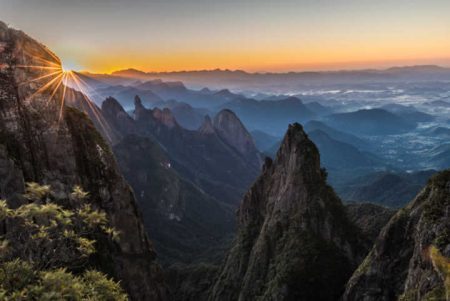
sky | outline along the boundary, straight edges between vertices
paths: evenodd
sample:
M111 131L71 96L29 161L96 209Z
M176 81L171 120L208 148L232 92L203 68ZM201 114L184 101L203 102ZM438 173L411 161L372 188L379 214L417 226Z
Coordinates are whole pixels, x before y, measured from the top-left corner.
M398 65L435 64L450 66L450 0L277 0L164 0L160 1L142 0L0 0L0 20L16 28L24 31L50 48L62 59L64 67L68 69L107 73L120 69L134 68L146 71L169 71L215 69L237 69L261 72L282 72L289 71L381 68Z

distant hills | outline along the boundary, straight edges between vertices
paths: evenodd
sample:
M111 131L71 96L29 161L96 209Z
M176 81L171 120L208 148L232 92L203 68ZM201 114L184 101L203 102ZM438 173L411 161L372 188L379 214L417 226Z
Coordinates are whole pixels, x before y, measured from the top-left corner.
M262 100L260 101L242 97L233 99L233 100L222 105L222 107L233 110L250 129L258 129L266 132L272 135L281 136L285 131L287 123L298 122L307 122L318 115L298 98L294 97L290 97L276 101L268 100Z
M336 187L336 191L344 200L349 201L365 202L376 203L384 206L397 208L405 205L418 194L425 185L427 181L432 175L436 173L436 170L427 170L413 173L397 172L375 172L356 179L345 185Z
M383 135L404 133L414 129L416 124L398 115L382 109L363 109L354 112L333 114L328 116L326 119L327 124L344 131L366 135Z
M223 70L219 69L213 70L184 71L172 72L145 72L134 69L119 70L111 74L115 76L145 80L153 79L174 80L182 81L188 85L193 87L226 88L236 89L255 88L260 88L265 85L278 86L283 86L298 82L302 84L314 85L327 83L339 83L360 82L369 81L374 82L407 81L412 80L417 81L450 80L450 68L447 68L434 65L419 65L413 66L394 67L380 70L375 69L353 70L325 71L311 71L279 73L251 73L240 70Z

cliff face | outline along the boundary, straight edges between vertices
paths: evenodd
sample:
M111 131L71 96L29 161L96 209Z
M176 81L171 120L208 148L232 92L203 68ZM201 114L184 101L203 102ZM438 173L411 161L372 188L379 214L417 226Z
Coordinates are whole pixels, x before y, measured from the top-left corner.
M122 233L118 243L97 244L98 254L92 259L91 264L119 280L133 300L166 300L168 296L159 266L154 262L155 255L145 233L137 210L133 193L118 171L114 158L107 144L84 113L63 105L70 101L76 104L85 100L75 98L81 93L72 93L73 98L69 99L58 79L50 81L62 73L60 61L52 52L20 31L13 30L0 22L0 176L0 197L9 199L14 203L24 202L19 195L24 190L24 182L32 181L51 185L57 197L67 197L74 185L79 185L89 192L92 205L105 211L112 226Z
M347 284L344 300L448 300L450 291L449 283L450 247L450 171L444 171L432 177L427 185L409 205L399 211L384 228L377 239L373 248Z
M336 300L343 292L345 284L367 249L366 243L361 240L357 229L347 220L344 207L326 182L326 178L320 167L319 151L308 138L299 124L290 125L274 162L267 158L262 173L242 201L238 214L239 228L237 237L216 283L211 292L211 300Z
M224 109L217 114L214 118L213 123L215 129L221 138L228 142L231 145L235 147L238 152L252 164L259 168L262 162L259 152L256 147L252 137L242 123L234 113L230 110Z

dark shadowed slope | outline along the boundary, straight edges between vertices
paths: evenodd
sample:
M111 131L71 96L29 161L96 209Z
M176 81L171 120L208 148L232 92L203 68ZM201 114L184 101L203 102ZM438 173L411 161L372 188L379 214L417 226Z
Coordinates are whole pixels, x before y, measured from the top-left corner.
M48 75L56 69L61 70L60 60L44 46L33 40L21 32L11 29L0 22L0 138L0 167L0 177L1 197L8 197L20 202L15 196L23 191L24 182L32 181L50 185L57 196L68 198L73 186L79 185L89 192L92 207L104 210L113 227L121 232L119 243L107 243L99 240L96 246L98 253L91 261L90 266L96 267L117 279L130 295L132 300L167 300L168 296L160 268L155 262L155 256L145 232L137 210L133 193L119 172L109 146L102 138L86 115L73 108L63 107L61 112L62 89L39 90L49 80L34 80L39 77ZM52 66L52 68L29 68L26 66L43 66ZM1 231L9 231L6 227ZM52 99L51 92L55 91Z
M444 171L432 177L427 185L410 204L396 214L382 231L369 254L361 265L355 272L347 285L344 300L365 300L369 301L406 300L448 300L449 288L450 226L449 210L450 206L450 171Z
M378 205L369 203L351 203L345 205L346 210L348 218L361 230L365 238L367 238L373 243L378 236L380 232L388 222L392 216L396 213L396 210Z
M319 152L315 146L308 138L299 124L290 125L274 162L267 158L263 172L245 196L238 211L239 229L234 245L230 251L219 277L211 292L211 300L335 300L342 294L346 281L364 254L367 247L360 238L358 230L347 220L344 207L326 182L324 174L320 168Z
M190 182L180 177L172 167L170 158L162 149L158 143L148 138L132 135L126 137L118 144L114 146L114 152L125 177L134 189L142 214L145 225L159 255L157 259L165 265L175 262L190 263L203 260L208 261L214 260L218 252L213 248L220 248L224 238L229 237L234 228L234 214L231 207L221 203L207 194Z

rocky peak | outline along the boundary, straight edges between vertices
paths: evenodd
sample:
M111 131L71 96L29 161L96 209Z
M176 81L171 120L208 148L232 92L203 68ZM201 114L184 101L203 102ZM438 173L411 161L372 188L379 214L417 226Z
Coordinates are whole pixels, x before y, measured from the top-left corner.
M432 177L427 185L408 206L398 211L383 229L377 239L374 246L347 284L344 300L374 300L448 300L449 293L450 235L450 169Z
M153 110L153 117L163 125L167 126L170 129L178 126L178 124L170 109L166 108L162 110L158 109L160 108L156 108L154 109Z
M319 152L314 143L310 140L300 124L296 123L288 126L288 129L277 153L275 160L276 164L281 164L287 171L301 174L304 180L313 183L324 183L325 179L320 169L320 157Z
M145 109L145 108L142 103L141 99L137 94L134 99L135 110L140 110Z
M123 113L126 114L126 112L125 111L121 105L116 99L112 97L108 97L103 101L102 106L101 108L103 112L116 116Z
M350 277L352 270L359 262L367 248L356 227L347 220L344 207L333 191L326 183L326 177L320 166L320 158L318 150L305 133L300 124L294 124L289 127L274 161L266 160L262 173L244 197L238 212L239 229L235 243L228 256L220 276L211 292L211 300L336 300L343 292L346 280Z
M198 130L201 134L207 134L205 135L215 134L215 130L211 119L209 116L210 115L205 115L204 120L202 124Z
M114 132L116 137L121 137L123 133L132 133L136 132L133 119L129 115L123 108L119 102L113 97L109 97L104 100L101 108L101 114L98 115L105 119L104 125L105 123L108 128L109 132ZM121 139L116 139L112 141L113 145ZM99 126L96 127L99 128Z
M135 108L134 111L134 118L137 120L144 118L149 115L150 115L147 109L144 107L140 98L138 95L136 95L134 101Z
M213 121L213 125L220 137L233 147L242 155L247 159L253 162L256 166L260 166L261 162L261 158L252 137L240 120L233 111L228 109L224 109L215 116Z

